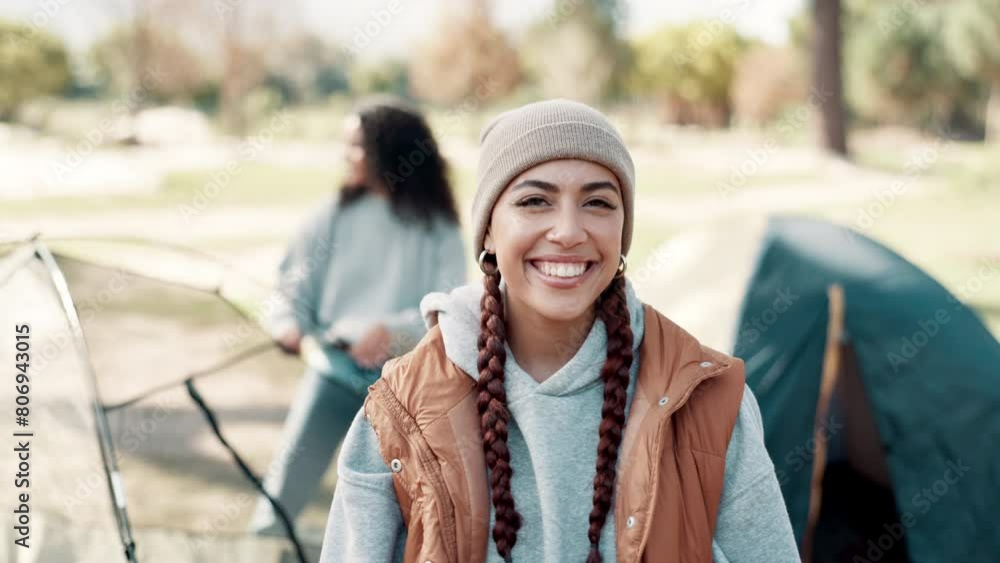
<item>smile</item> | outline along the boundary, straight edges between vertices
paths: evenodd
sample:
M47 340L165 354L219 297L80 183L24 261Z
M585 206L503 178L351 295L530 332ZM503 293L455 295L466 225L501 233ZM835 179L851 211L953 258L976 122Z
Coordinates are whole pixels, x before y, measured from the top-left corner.
M571 288L580 285L595 269L596 262L563 262L529 261L528 263L533 271L548 285L558 288Z

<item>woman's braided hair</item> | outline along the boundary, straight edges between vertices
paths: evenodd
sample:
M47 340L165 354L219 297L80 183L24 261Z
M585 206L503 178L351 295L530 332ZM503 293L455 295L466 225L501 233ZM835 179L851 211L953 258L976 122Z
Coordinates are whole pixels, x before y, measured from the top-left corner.
M487 465L490 471L492 504L495 510L495 521L492 534L498 552L508 563L523 520L516 509L511 490L512 471L507 443L510 414L507 409L504 385L505 345L506 338L503 300L499 285L501 276L498 270L483 277L485 290L481 302L481 327L478 342L478 368L479 372L477 405L480 416L481 432ZM608 338L607 356L601 371L604 387L604 399L600 426L592 509L587 534L592 546L586 563L598 563L602 561L599 549L600 534L611 508L616 476L616 464L625 424L626 395L633 358L633 338L626 298L624 276L616 276L597 300L597 313L606 326Z

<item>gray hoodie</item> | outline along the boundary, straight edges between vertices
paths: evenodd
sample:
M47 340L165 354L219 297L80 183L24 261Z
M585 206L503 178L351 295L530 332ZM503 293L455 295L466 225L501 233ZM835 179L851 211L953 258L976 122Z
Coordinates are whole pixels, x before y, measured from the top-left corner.
M603 321L597 318L579 351L560 369L540 384L521 368L508 347L504 381L512 418L508 438L513 474L511 486L515 504L523 519L512 555L514 561L585 561L590 547L587 537L603 390L599 372L606 354L607 336ZM772 462L764 447L761 417L753 394L746 388L727 454L725 480L713 545L714 560L777 563L800 561ZM338 460L338 478L320 563L346 561L386 562L401 561L406 531L392 484L392 473L380 456L377 439L368 422L359 411L347 435ZM421 300L421 313L428 327L440 324L447 357L472 378L477 378L477 339L479 331L481 284L472 283L445 293L430 293ZM635 349L626 413L633 397L643 330L642 305L629 280L626 285ZM615 561L614 514L610 513L602 531L601 550L604 562ZM502 561L491 538L487 562Z
M459 224L437 217L429 229L418 223L400 220L387 198L367 193L347 207L338 207L336 197L332 197L319 208L290 242L279 269L278 287L269 301L267 324L272 335L279 337L294 327L323 341L343 340L353 343L378 321L386 326L399 353L412 349L426 331L419 309L420 299L429 292L446 290L466 282L466 258Z

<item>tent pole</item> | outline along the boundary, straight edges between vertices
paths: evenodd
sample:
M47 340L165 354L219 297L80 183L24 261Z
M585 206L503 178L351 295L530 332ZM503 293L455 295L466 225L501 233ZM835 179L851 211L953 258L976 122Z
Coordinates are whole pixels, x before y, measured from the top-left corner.
M78 314L65 278L54 257L46 246L40 240L34 240L35 252L47 269L54 288L59 298L74 339L74 346L81 366L87 374L91 388L97 435L102 457L106 477L113 503L114 514L127 563L137 563L134 540L126 508L124 485L117 464L113 442L105 410L101 402L97 380L90 358L85 336L80 323Z
M807 525L803 536L802 555L803 563L811 563L816 529L820 513L823 490L822 486L826 467L828 445L821 433L824 427L824 422L828 416L830 404L840 371L842 342L844 319L844 299L843 288L838 284L831 284L827 290L829 315L826 342L819 393L814 423L813 438L816 448L812 472Z

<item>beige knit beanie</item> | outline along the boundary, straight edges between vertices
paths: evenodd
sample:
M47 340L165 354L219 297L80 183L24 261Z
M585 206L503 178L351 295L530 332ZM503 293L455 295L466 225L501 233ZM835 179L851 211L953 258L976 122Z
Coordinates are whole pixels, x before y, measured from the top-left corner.
M539 164L556 159L578 159L590 161L603 165L615 174L621 186L624 209L624 226L622 236L622 254L627 255L632 239L635 166L620 134L602 113L584 104L564 99L555 99L528 104L500 114L485 126L480 134L480 153L477 172L478 184L472 207L472 223L474 227L474 255L477 259L482 251L486 232L495 203L509 182L525 170Z

